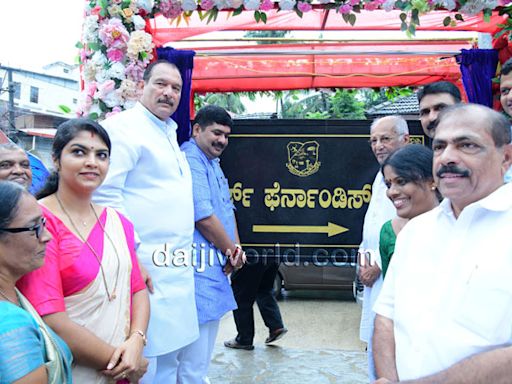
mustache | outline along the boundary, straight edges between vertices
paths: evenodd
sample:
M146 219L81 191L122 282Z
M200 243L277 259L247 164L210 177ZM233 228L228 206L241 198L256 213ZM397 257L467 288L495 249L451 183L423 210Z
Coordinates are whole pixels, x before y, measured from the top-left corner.
M220 143L217 143L213 144L214 147L219 149L223 149L227 146L225 145Z
M435 131L435 130L437 126L438 122L439 121L435 120L431 122L430 122L427 127L427 130L430 131Z
M174 104L173 100L169 98L163 97L165 98L161 98L156 101L159 103L165 103L171 106L175 105Z
M466 169L463 169L457 166L453 165L443 165L436 173L437 177L441 177L446 173L448 173L460 175L463 177L469 177L470 175L470 171Z

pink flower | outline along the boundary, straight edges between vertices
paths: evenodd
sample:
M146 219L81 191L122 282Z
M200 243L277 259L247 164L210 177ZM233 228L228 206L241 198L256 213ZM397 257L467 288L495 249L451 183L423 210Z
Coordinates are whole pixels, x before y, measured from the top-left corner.
M145 67L139 62L132 62L126 66L125 73L128 79L130 79L136 82L142 81Z
M345 4L339 8L339 12L343 14L347 14L351 12L353 9L353 7L349 4Z
M380 4L376 1L371 1L364 4L364 9L370 11L377 10Z
M118 106L115 106L112 110L111 112L106 113L105 117L107 118L113 116L122 111L122 108Z
M113 48L117 49L121 49L125 48L128 40L130 36L128 32L124 26L121 20L116 18L112 18L105 21L101 23L99 30L99 38L109 49Z
M206 11L210 10L214 7L214 3L213 0L203 0L201 3L201 9Z
M102 99L107 95L114 90L115 90L115 84L114 80L108 80L98 85L98 97Z
M308 12L312 10L312 8L311 4L305 1L301 1L303 2L298 2L297 5L298 10L299 10L304 13Z
M360 4L360 0L349 0L349 4L352 6L358 5Z
M273 9L274 8L274 4L272 0L263 0L259 8L259 10L264 11L268 11Z
M170 18L174 18L178 17L181 13L182 12L181 5L178 1L170 0L161 0L160 3L160 11L164 17Z
M97 83L93 81L86 84L86 88L85 91L87 96L91 98L93 98L94 94L96 93L97 87Z
M122 50L118 49L109 49L107 52L107 56L110 61L115 62L120 62L123 60L124 56L124 54Z
M99 15L102 8L99 6L95 6L95 7L91 9L90 14L93 15Z

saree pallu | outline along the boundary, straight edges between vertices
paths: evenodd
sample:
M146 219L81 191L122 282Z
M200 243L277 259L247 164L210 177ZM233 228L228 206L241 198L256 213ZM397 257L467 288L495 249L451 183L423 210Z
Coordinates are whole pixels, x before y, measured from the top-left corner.
M130 329L130 307L131 301L130 278L132 264L126 238L121 221L118 215L113 209L107 208L107 215L103 244L103 255L101 259L101 264L104 274L104 278L100 267L96 277L90 285L76 294L65 297L66 310L71 320L87 329L107 343L115 347L120 346L128 337ZM108 384L116 382L103 375L95 369L79 365L74 365L72 371L74 384ZM116 297L110 302L108 295L113 293L114 287ZM105 286L105 280L109 291L107 294ZM85 243L83 247L89 247ZM109 235L112 243L108 240Z

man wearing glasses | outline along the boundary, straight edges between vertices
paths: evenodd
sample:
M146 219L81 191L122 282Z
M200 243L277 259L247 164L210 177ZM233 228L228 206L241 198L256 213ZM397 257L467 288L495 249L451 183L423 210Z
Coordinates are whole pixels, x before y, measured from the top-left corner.
M360 257L358 273L359 278L364 287L364 298L360 328L360 339L367 344L369 378L375 380L375 371L372 354L372 345L371 340L373 333L373 326L375 314L372 310L373 305L379 293L382 284L381 265L379 251L379 241L381 228L384 223L396 216L395 208L386 195L386 186L381 172L379 170L372 185L372 197L364 220L362 242L358 253L365 256ZM409 143L409 134L407 122L400 116L394 115L380 118L373 121L371 127L369 143L378 163L382 164L393 151Z

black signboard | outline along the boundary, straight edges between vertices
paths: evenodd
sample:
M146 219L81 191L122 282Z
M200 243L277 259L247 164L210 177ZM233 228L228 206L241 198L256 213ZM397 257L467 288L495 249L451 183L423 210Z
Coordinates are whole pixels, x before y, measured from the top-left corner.
M232 198L237 209L238 229L243 246L250 258L265 257L277 257L284 261L294 258L316 261L320 260L353 263L360 242L364 216L371 198L371 186L379 167L368 143L371 121L321 120L237 120L229 141L229 145L222 156L221 165L229 181ZM409 125L413 140L422 143L424 139L418 121L410 121Z

